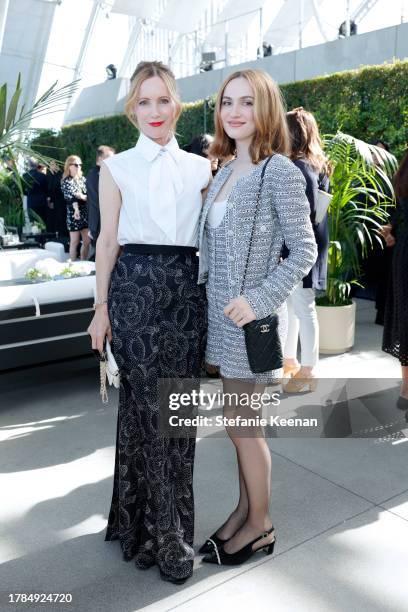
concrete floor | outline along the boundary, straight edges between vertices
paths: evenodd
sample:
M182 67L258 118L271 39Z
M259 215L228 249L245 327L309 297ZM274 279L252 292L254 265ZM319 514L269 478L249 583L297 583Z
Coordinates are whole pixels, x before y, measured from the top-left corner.
M406 576L408 565L408 425L399 425L399 435L391 435L384 424L369 428L370 437L360 438L354 433L343 439L312 437L269 437L273 461L271 512L278 540L272 557L259 553L243 566L232 568L209 566L196 557L194 576L181 587L160 581L157 568L143 572L123 560L118 542L104 542L104 533L111 499L117 405L116 393L110 390L110 402L106 406L99 403L96 365L93 359L82 359L0 376L1 395L0 428L1 443L0 518L1 565L0 610L75 610L86 612L128 612L141 609L163 611L177 609L188 611L267 609L281 611L407 611L408 603ZM196 546L221 524L235 503L236 487L234 455L229 439L215 435L198 440L195 469ZM398 394L399 362L379 351L382 328L373 325L374 314L372 302L359 301L356 345L351 353L321 358L320 376L381 379L391 407ZM9 593L72 593L72 604L9 604ZM393 409L393 423L402 415ZM357 399L355 415L362 413Z

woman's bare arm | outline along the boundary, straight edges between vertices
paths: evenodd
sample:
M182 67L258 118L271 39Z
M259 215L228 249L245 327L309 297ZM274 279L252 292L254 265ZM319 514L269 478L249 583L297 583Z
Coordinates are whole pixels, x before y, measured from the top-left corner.
M96 302L106 302L108 294L111 273L116 261L120 247L117 241L117 237L121 199L120 192L106 165L102 163L100 172L99 187L99 195L101 222L101 231L96 244ZM92 339L92 348L102 351L106 335L111 342L112 336L108 312L107 303L95 305L95 314L88 329Z
M119 247L117 240L118 227L121 204L121 197L120 192L110 173L106 165L102 163L100 172L99 185L99 195L101 226L101 230L96 245L96 276L97 298L99 302L107 299L111 273L117 258Z

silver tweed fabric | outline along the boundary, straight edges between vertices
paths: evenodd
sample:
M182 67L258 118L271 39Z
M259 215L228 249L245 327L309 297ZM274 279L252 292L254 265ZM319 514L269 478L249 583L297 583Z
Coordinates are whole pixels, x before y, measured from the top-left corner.
M283 343L287 327L285 301L296 285L311 268L317 257L317 249L310 219L310 207L305 194L305 181L302 174L291 161L277 153L269 163L265 173L249 263L243 294L251 305L258 320L276 311L280 319L279 332ZM223 222L215 229L211 229L206 221L209 209L232 170L227 163L216 176L209 190L200 220L199 237L200 262L199 283L208 282L207 291L209 303L209 324L207 358L208 362L220 366L221 374L228 378L243 378L266 382L280 375L281 371L270 372L255 376L250 370L247 358L243 331L222 313L223 309L231 299L239 295L254 215L263 161L248 175L238 179L230 194ZM284 240L290 252L287 259L280 261L281 250Z
M206 287L208 304L208 329L206 355L206 362L220 367L221 375L227 378L236 378L255 381L259 383L267 383L281 374L278 370L255 375L251 372L247 357L243 330L239 328L228 318L224 315L223 310L229 301L227 276L228 272L226 252L226 222L225 215L222 223L216 228L211 228L207 223L205 231L207 235L210 260L212 264L209 269L209 275ZM279 321L279 335L283 346L285 341L287 332L287 309L283 307L278 309Z

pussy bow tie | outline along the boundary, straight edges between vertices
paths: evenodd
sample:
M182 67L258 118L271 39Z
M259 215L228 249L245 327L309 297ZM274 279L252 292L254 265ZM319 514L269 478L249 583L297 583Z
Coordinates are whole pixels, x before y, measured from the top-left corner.
M152 163L149 181L149 194L150 212L154 221L168 237L172 243L176 244L177 216L177 199L183 191L183 183L182 178L177 160L178 150L173 151L163 147L158 153Z

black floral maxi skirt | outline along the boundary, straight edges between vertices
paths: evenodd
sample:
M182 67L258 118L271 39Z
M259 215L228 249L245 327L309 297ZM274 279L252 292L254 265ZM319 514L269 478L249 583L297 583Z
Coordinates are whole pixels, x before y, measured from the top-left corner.
M123 254L118 260L112 273L108 304L113 337L113 351L120 370L120 383L113 493L105 540L119 539L125 560L135 559L136 566L143 569L157 564L163 574L172 578L186 578L192 574L194 553L193 548L194 520L193 473L195 437L173 438L161 434L158 428L159 409L158 378L199 378L201 364L205 349L206 315L205 289L203 285L197 285L198 259L196 255L184 252L176 255L157 255Z

